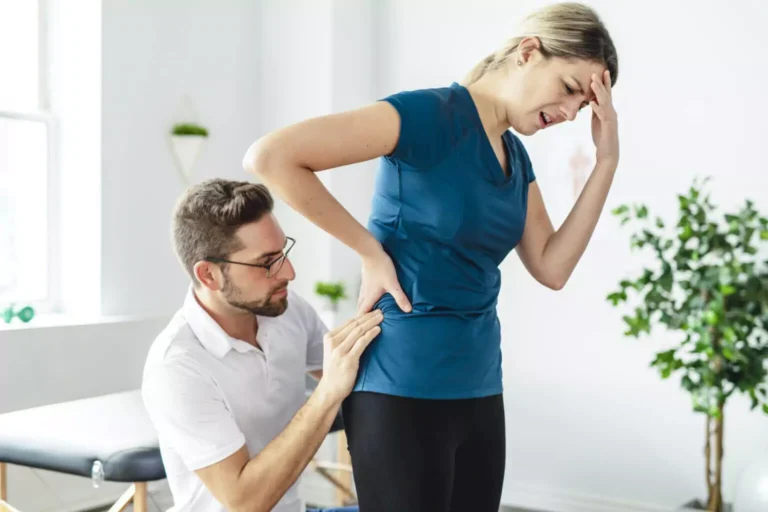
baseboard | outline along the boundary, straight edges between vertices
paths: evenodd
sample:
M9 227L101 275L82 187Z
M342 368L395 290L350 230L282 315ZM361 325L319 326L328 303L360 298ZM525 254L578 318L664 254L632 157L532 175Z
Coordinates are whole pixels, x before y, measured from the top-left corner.
M679 512L680 508L644 503L617 500L609 498L537 486L521 482L506 482L502 495L502 505L546 512Z

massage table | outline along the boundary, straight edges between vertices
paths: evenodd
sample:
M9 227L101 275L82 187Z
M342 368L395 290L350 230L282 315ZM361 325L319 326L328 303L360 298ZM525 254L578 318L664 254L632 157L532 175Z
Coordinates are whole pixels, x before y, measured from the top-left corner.
M91 478L95 487L104 482L123 482L131 485L108 512L121 512L132 502L134 512L147 512L147 483L166 478L155 432L144 408L139 391L135 390L0 414L0 511L17 512L8 496L7 481L7 464L13 464Z
M123 482L131 485L110 508L108 512L121 512L132 502L134 512L147 512L147 486L149 482L165 479L165 473L155 432L144 407L139 390L135 390L28 409L0 415L0 512L28 512L15 509L9 501L7 485L7 464L13 464L91 478L95 487L104 482ZM345 504L355 504L356 497L351 487L351 465L343 463L313 460L310 466L338 490L338 500ZM339 453L346 452L346 440L343 436L343 422L339 413L329 432L339 432L341 436ZM313 386L308 386L307 395L311 394Z

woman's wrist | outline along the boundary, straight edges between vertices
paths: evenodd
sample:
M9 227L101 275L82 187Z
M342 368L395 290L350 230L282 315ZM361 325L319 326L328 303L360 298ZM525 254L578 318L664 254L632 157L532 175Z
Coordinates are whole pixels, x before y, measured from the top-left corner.
M612 173L615 172L618 166L618 159L604 158L606 159L599 159L596 161L595 168L596 171L604 172L608 172Z
M383 249L381 244L371 233L364 229L364 233L355 245L354 249L362 259L367 259L374 258L382 253Z

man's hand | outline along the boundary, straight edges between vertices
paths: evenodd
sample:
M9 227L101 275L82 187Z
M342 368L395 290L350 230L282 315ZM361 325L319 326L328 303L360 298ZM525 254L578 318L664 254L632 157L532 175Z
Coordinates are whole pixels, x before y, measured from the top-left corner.
M383 319L382 311L375 310L355 318L327 333L324 338L324 351L323 374L316 391L324 393L326 397L335 403L341 403L351 392L357 377L360 357L369 344L381 331L379 325Z

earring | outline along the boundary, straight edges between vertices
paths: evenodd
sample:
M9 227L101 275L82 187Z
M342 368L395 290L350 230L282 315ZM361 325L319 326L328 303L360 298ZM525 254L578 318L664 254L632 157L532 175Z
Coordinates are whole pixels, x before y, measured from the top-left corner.
M522 61L520 60L518 60L517 63L518 66L521 66L522 65Z

